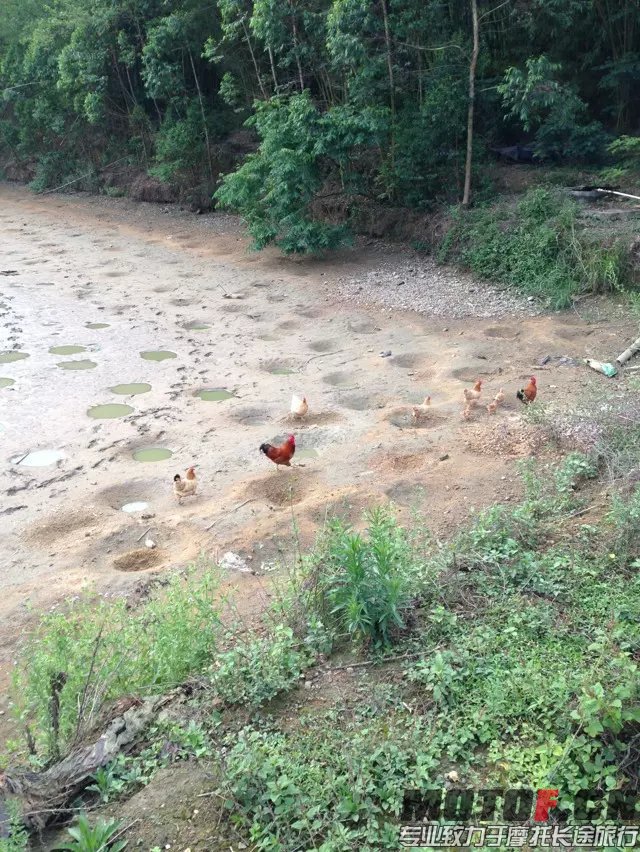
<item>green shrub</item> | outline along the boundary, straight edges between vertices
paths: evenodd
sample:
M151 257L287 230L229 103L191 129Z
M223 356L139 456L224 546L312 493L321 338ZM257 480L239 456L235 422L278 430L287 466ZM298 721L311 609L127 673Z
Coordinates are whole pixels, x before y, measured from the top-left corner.
M537 188L528 191L515 210L503 206L498 208L485 207L466 212L458 211L452 225L440 246L439 259L458 261L481 277L504 283L542 299L555 308L568 307L573 296L585 292L606 292L622 289L629 281L628 247L621 241L614 240L608 244L587 235L579 226L577 205L547 189Z
M311 663L314 657L302 649L290 628L278 625L271 636L254 638L236 643L230 650L217 654L212 668L212 684L217 693L229 704L240 704L255 708L298 683L301 674Z
M199 578L192 573L185 578L174 574L165 589L135 610L129 610L124 599L101 601L80 600L59 612L46 615L28 641L14 677L14 699L19 715L35 740L41 763L60 756L94 722L106 702L128 693L150 692L157 693L181 681L192 672L206 668L216 647L220 626L216 576L209 571Z
M127 840L117 840L120 832L121 823L115 820L106 821L101 818L92 828L87 817L83 812L78 818L76 824L67 830L71 840L55 848L55 852L121 852L127 844Z
M416 554L409 537L388 509L378 508L366 513L367 527L365 534L356 532L339 520L331 520L316 549L307 561L302 577L298 578L302 598L306 609L337 633L348 633L356 642L372 642L378 645L389 645L395 633L405 627L404 614L412 594L412 579L417 571Z

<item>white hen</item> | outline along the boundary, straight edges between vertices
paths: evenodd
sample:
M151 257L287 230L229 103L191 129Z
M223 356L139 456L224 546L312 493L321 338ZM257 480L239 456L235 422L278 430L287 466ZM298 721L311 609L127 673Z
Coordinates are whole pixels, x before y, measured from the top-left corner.
M305 396L301 398L295 395L292 396L290 411L296 417L304 417L308 412L309 407Z

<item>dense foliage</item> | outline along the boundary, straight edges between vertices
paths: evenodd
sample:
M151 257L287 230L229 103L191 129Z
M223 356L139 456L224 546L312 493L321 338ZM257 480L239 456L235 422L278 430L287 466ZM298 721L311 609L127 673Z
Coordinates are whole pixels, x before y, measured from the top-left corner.
M5 168L30 172L37 187L58 186L83 176L82 186L100 185L106 166L118 162L190 188L199 184L211 193L221 172L233 169L233 158L225 157L225 139L247 121L255 130L257 149L222 185L217 200L243 213L258 246L275 241L287 252L334 246L345 238L344 229L326 224L322 198L342 198L344 219L354 199L424 208L439 199L458 201L461 197L467 132L468 80L472 29L470 0L283 0L213 0L212 4L177 0L5 0L0 26L0 140ZM475 163L493 146L529 139L539 157L577 161L599 161L614 135L635 133L640 115L640 7L635 0L511 0L479 4L480 45L475 100Z

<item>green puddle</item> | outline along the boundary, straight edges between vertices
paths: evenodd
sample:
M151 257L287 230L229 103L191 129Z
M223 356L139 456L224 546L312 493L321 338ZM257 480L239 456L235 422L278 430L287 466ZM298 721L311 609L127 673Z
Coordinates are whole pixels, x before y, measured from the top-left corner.
M295 459L314 459L319 457L318 451L312 448L308 448L306 449L296 450Z
M93 323L87 323L86 322L85 327L89 329L102 329L110 327L110 324L106 323L96 322Z
M271 368L268 372L273 375L282 375L280 376L290 375L294 374L296 371L292 369L286 368Z
M122 384L111 387L109 390L114 393L120 395L137 395L146 393L151 390L151 385L146 383L132 383L130 384Z
M13 350L9 351L5 350L0 352L0 363L12 363L30 357L28 353Z
M80 353L86 351L86 347L81 346L69 345L64 346L52 347L48 350L50 354L59 355L72 355Z
M187 330L194 331L203 331L211 328L211 324L206 323L199 321L194 321L185 323L183 327Z
M122 417L127 415L133 413L134 409L130 406L122 404L116 404L113 403L109 404L97 405L87 410L88 416L94 419L112 419Z
M233 397L235 395L225 389L207 389L199 391L196 395L203 401L222 401Z
M134 460L141 462L157 462L169 459L174 454L171 450L164 448L148 448L135 451L132 453Z
M176 353L169 351L158 350L160 351L146 351L140 352L141 357L145 360L159 362L177 357Z
M15 384L15 380L7 377L0 377L0 389L8 387L14 384Z
M60 362L56 365L60 368L66 370L88 370L97 367L97 363L87 359L88 360L83 360Z

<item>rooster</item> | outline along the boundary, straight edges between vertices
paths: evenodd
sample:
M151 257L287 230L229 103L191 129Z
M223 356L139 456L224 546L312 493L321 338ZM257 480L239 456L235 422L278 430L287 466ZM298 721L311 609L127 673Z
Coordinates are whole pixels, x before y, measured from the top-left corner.
M519 400L526 404L532 403L535 399L537 394L537 381L535 376L531 376L527 385L518 391L516 395Z
M294 435L289 435L285 442L278 446L274 446L268 443L264 443L260 445L259 450L277 466L283 465L289 467L291 466L290 462L295 452L295 439Z
M194 467L192 465L186 472L186 478L183 480L179 473L174 476L174 492L179 502L186 496L195 496L197 489L197 480Z
M290 410L292 415L297 418L300 417L305 417L308 412L309 407L307 402L306 397L299 398L298 396L294 395L292 397Z

